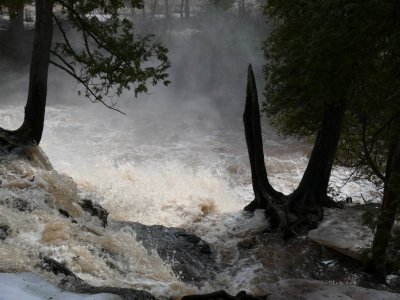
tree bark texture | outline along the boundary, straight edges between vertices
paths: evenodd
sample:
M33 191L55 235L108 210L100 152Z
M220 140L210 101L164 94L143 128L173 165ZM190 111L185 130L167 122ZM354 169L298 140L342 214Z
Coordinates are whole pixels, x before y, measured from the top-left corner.
M23 125L15 132L25 137L27 141L31 141L39 144L41 140L43 130L45 114L47 91L47 86L49 62L53 31L52 12L53 4L53 0L36 0L36 17L34 41L31 61L29 82L29 86L27 103L25 107L25 115Z
M400 198L400 136L398 133L395 139L390 146L386 169L386 173L384 187L384 193L380 215L376 230L372 248L372 258L370 264L371 271L384 281L386 273L386 253L391 237L391 232L398 210Z
M184 16L184 11L183 13L184 8L184 4L185 0L181 0L180 7L180 18L183 18Z
M188 19L190 18L190 0L184 0L184 6L185 18Z
M146 11L145 4L145 0L143 0L142 3L143 5L141 11L142 9L142 19L145 20L146 18Z
M18 39L21 35L24 30L24 8L22 5L22 7L18 9L15 15L10 18L10 26L9 30L11 38L16 39Z
M152 21L155 15L156 7L157 9L158 1L156 0L154 0L153 3L151 10L151 21Z
M255 197L254 201L245 208L245 210L255 211L253 209L264 209L268 204L267 197L272 196L275 198L283 197L283 195L275 190L271 185L268 179L267 173L264 160L263 144L262 137L257 88L253 71L251 65L249 65L247 87L245 111L244 110L243 119L247 146L251 169L253 190Z
M165 0L165 17L168 21L170 19L171 15L170 16L170 11L169 0Z
M238 7L239 5L239 15L241 16L245 16L246 12L245 4L245 0L239 0Z
M255 198L250 204L246 206L244 210L253 211L258 208L266 210L266 214L270 219L272 229L284 231L286 235L293 236L315 227L322 218L324 206L334 206L334 202L327 197L327 190L332 167L340 136L341 127L346 109L345 105L338 105L325 112L313 149L307 168L297 189L290 195L286 196L274 189L269 182L264 160L259 106L256 85L252 69L249 65L246 102L245 111L243 117L247 145L251 168L253 189Z
M304 174L298 187L289 197L288 208L289 212L295 212L296 217L294 222L291 225L292 230L302 230L307 223L307 227L314 228L323 219L323 207L339 207L336 203L327 196L328 186L332 168L340 137L341 130L346 108L345 103L326 110L306 169Z

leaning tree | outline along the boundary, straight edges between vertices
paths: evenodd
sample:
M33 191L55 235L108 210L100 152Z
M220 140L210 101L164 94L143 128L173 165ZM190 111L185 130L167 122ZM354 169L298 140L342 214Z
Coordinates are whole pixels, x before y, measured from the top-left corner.
M363 103L358 91L362 86L360 79L361 66L368 63L376 56L377 50L374 41L379 35L369 17L373 11L380 9L380 4L375 1L348 0L344 1L291 1L269 0L265 9L273 25L272 32L264 44L266 63L264 71L266 81L264 109L271 122L284 134L303 138L310 137L315 141L307 167L297 188L289 195L285 195L275 190L269 182L264 163L258 102L254 78L250 68L249 73L246 106L244 117L246 137L251 166L255 199L244 209L252 211L258 208L266 209L266 214L270 217L272 227L283 231L289 236L299 234L316 226L323 216L323 207L338 206L328 196L327 191L331 172L347 113ZM384 11L388 12L394 4L394 1L385 1Z
M153 35L139 36L133 33L133 23L120 15L120 9L126 5L126 1L120 0L110 1L88 0L81 1L67 0L36 0L36 17L33 46L30 69L28 95L23 123L20 128L15 131L2 130L3 135L19 140L19 142L39 144L42 136L45 114L47 90L47 84L49 64L61 69L76 79L80 85L85 96L93 102L99 102L111 109L117 110L115 99L125 90L133 89L135 94L146 92L148 80L154 85L160 82L168 84L166 72L170 65L167 55L167 49L159 43L153 41ZM131 7L141 8L142 0L129 0ZM60 39L53 41L53 26ZM78 35L79 41L75 40Z

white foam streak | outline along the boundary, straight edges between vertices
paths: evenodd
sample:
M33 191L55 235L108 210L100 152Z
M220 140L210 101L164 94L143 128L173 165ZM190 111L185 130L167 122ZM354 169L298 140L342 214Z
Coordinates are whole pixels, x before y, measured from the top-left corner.
M254 233L264 231L269 227L262 211L257 211L254 216L242 212L242 208L254 198L243 130L239 121L237 127L231 127L218 123L218 113L209 120L197 110L197 104L189 102L175 111L163 112L168 109L164 105L150 104L142 109L131 112L129 118L93 107L48 106L46 124L42 146L57 170L72 176L78 187L81 196L100 202L109 212L112 219L182 227L202 237L217 251L219 263L223 268L219 276L203 288L204 292L223 288L234 293L242 289L252 291L254 279L265 277L265 271L254 257L241 258L236 244ZM143 288L157 295L179 296L196 290L183 284L179 280L155 253L149 253L137 242L135 233L125 228L117 234L104 230L99 237L84 233L81 226L89 226L92 219L82 219L75 225L61 221L52 215L46 207L52 200L51 180L56 180L58 186L73 195L74 187L71 181L54 172L47 174L19 165L15 174L8 174L0 178L6 182L17 179L32 185L23 191L16 189L0 190L0 200L14 198L35 199L35 213L26 215L26 219L22 220L9 209L2 209L0 216L20 231L10 239L10 243L19 247L14 258L10 244L4 243L0 250L3 257L13 257L14 262L2 262L12 271L33 269L32 255L50 255L68 263L79 276L94 285L110 285ZM268 129L264 135L267 167L271 182L275 188L287 194L295 189L302 176L308 160L306 154L309 147L295 141L282 141ZM370 185L351 183L344 187L340 186L348 170L338 169L333 174L332 178L334 186L355 198L361 194L373 190ZM22 109L12 106L0 109L0 115L6 128L17 128L22 117ZM24 179L23 174L36 176L34 182ZM122 253L122 257L114 258L110 253ZM104 255L102 248L108 249Z

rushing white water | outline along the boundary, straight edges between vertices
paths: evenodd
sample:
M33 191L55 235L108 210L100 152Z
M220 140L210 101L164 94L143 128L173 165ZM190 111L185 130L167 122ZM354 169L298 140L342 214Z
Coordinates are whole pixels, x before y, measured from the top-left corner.
M271 278L274 270L267 270L254 254L244 257L239 255L237 244L245 238L268 228L263 212L258 210L254 215L244 213L241 209L253 199L250 171L240 111L244 107L245 69L249 61L258 62L255 67L260 66L259 41L265 34L254 42L244 26L234 20L234 24L212 23L195 30L189 29L170 33L173 68L171 72L174 85L169 89L158 89L136 101L124 101L132 96L124 95L118 105L127 115L122 115L98 105L88 104L69 90L75 85L51 70L49 93L44 134L41 145L57 172L41 170L23 162L6 164L0 168L0 179L4 182L0 194L0 222L15 230L4 241L0 241L1 272L37 271L39 257L50 256L65 263L79 277L94 285L108 285L145 289L156 296L177 297L187 293L198 292L197 288L180 282L178 274L154 252L150 253L137 241L135 232L126 227L115 233L109 229L99 229L99 222L83 214L76 204L76 193L100 203L109 211L110 219L181 227L196 234L211 244L218 256L221 273L202 288L201 292L225 289L232 293L245 290L258 294L269 293L260 286ZM281 139L263 120L263 134L267 168L272 185L284 193L290 193L297 185L304 171L310 146L298 141ZM10 104L0 106L1 128L16 129L23 118L23 102L28 78L11 73L2 72L3 85L0 100ZM341 187L348 171L340 168L333 173L332 184L345 195L359 200L361 192L368 200L372 189L371 185L350 183ZM33 212L17 212L6 204L19 198L33 205ZM66 205L77 220L76 224L64 219L53 208Z
M127 106L128 117L98 107L88 106L48 106L42 147L57 170L71 176L77 184L81 196L90 198L98 202L108 210L112 219L182 227L198 235L210 243L218 252L221 263L226 267L217 278L204 287L203 292L222 288L235 292L246 290L257 292L256 283L268 277L268 271L253 257L242 258L238 256L237 243L251 233L265 230L268 226L262 212L257 212L253 217L242 212L242 208L253 198L245 141L240 118L236 124L220 122L218 114L210 118L196 110L196 105L170 109L162 108L163 112L154 104L136 103L131 107ZM44 256L51 254L68 263L80 277L95 285L103 284L144 288L156 295L180 295L197 289L180 283L169 267L155 254L150 255L135 239L135 233L122 231L116 235L104 230L98 238L82 233L78 227L46 213L27 215L27 220L20 220L12 210L6 209L1 212L13 226L21 228L19 234L15 235L2 250L4 256L16 257L17 265L11 265L9 269L14 271L23 270L32 263L29 259L38 248ZM282 140L266 127L264 136L268 170L274 185L287 194L296 186L301 177L307 161L306 154L308 147L299 142ZM6 128L16 128L22 118L22 108L15 105L0 109L0 116ZM104 262L96 260L104 247L112 247L112 252L123 253L125 258L119 260L108 256ZM47 198L39 189L28 189L28 193L38 193L28 196L25 191L15 197ZM353 184L352 188L344 191L355 196L361 192L366 193L362 186ZM339 170L333 176L334 184L339 187L344 173ZM12 255L13 245L21 245L20 252ZM121 270L130 274L129 280L120 275ZM107 259L120 272L110 269ZM123 265L128 261L130 265L127 270ZM8 193L19 193L13 189ZM15 222L27 222L22 225Z

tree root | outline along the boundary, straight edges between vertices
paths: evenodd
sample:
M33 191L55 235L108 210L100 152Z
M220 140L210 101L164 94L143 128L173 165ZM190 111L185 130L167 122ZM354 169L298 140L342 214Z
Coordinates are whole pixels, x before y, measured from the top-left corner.
M22 135L18 132L16 131L12 131L1 128L0 129L0 153L8 154L9 153L16 151L18 152L18 150L27 146L35 146L36 144L32 142L30 142Z
M327 194L327 189L334 156L340 134L340 128L346 106L333 107L333 112L327 110L323 117L323 121L319 130L307 168L297 189L291 195L284 195L273 188L269 181L265 163L263 147L259 105L256 84L251 64L248 69L248 75L246 101L243 117L246 141L251 168L252 182L255 199L243 209L252 212L258 209L265 209L265 215L269 219L272 231L282 231L287 239L296 236L316 227L323 217L323 207L342 208L342 203L333 201Z

